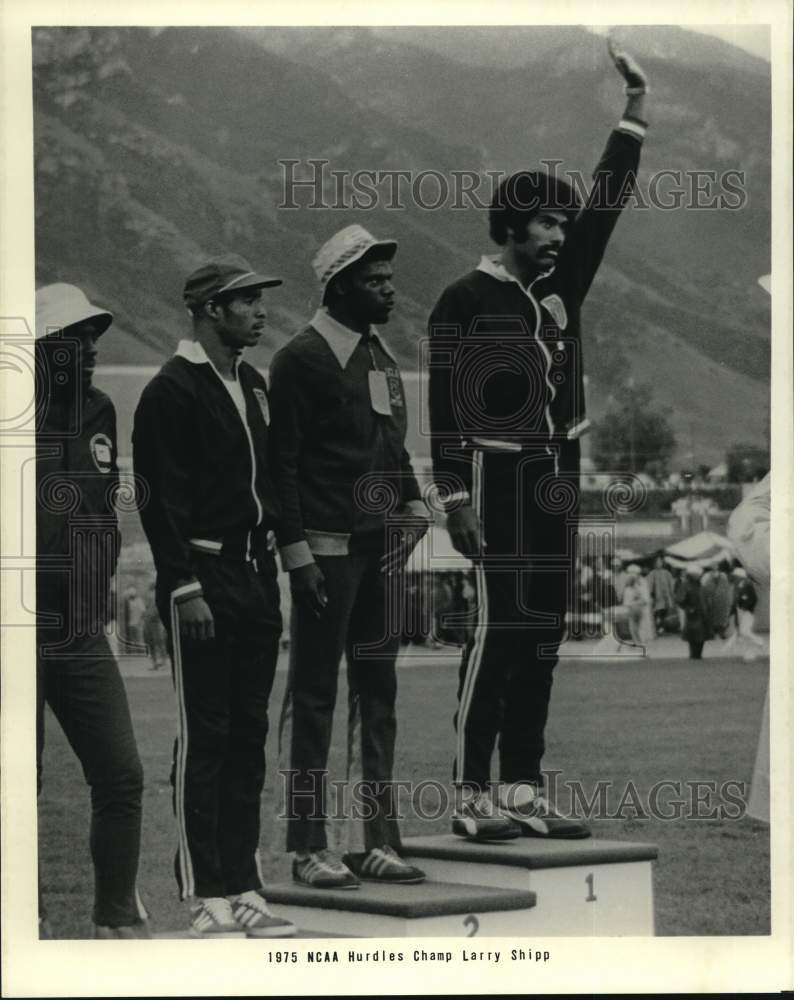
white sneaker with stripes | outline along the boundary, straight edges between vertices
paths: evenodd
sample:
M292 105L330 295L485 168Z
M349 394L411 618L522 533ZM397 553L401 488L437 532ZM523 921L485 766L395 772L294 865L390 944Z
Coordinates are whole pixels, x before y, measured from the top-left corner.
M289 921L275 915L271 912L263 895L257 890L250 890L230 898L233 917L237 924L243 928L247 937L256 938L269 938L292 937L298 932L296 926Z
M189 931L191 937L212 939L239 938L245 937L246 933L242 926L236 921L232 911L231 903L225 897L209 897L198 900L198 904L192 911L193 918Z
M490 795L485 792L463 795L452 821L452 831L455 835L478 841L501 841L515 838L521 836L521 826L496 807Z
M315 888L342 889L353 889L358 888L360 884L359 880L343 861L338 858L331 850L325 848L311 853L304 857L296 857L293 862L293 880L298 884Z
M426 876L422 870L408 863L389 845L371 849L368 853L359 855L349 854L344 857L345 862L358 878L365 881L399 884L415 884L423 882Z
M591 836L590 829L582 819L564 817L556 811L541 790L529 783L519 783L501 788L498 803L502 811L520 826L522 834L526 836L555 839L584 839Z

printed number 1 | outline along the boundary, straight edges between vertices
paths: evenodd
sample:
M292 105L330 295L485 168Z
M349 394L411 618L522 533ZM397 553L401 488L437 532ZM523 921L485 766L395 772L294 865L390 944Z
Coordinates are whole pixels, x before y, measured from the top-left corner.
M597 896L594 892L594 877L593 873L589 873L585 880L588 887L588 894L586 897L586 902L592 902L597 900Z
M476 935L479 929L479 923L478 919L474 914L470 914L463 921L465 927L470 927L471 929L467 936L472 937Z

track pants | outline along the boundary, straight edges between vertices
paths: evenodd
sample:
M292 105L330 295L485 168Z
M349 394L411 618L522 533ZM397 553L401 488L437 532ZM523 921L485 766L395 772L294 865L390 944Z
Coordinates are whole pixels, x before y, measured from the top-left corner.
M276 567L270 552L257 564L196 552L194 568L215 621L215 639L201 642L187 641L179 635L177 606L169 606L169 595L158 595L161 617L168 627L178 708L178 727L171 778L178 835L175 870L181 898L231 895L262 887L259 859L260 803L265 777L265 743L268 730L268 703L275 673L281 627Z
M578 497L575 477L555 477L554 460L544 454L474 451L473 505L480 518L485 545L484 556L476 565L478 616L474 634L464 652L459 676L458 709L455 718L457 740L454 779L458 785L485 790L491 776L491 759L498 735L499 781L540 783L545 728L558 646L562 639L572 577L572 550Z
M117 664L104 634L70 639L54 656L47 656L46 630L40 630L37 663L37 775L39 793L42 786L42 761L44 742L44 705L48 703L79 760L91 794L90 849L95 875L94 923L102 926L117 927L132 925L147 915L135 891L140 849L143 773L134 735L126 694Z
M360 753L363 788L359 790L368 803L363 821L365 849L387 845L401 847L392 784L396 727L395 704L397 690L395 663L400 641L399 600L388 601L388 594L401 595L398 585L387 588L387 578L380 572L379 555L353 554L315 558L325 578L328 603L319 619L295 603L292 612L290 672L282 723L291 718L291 759L287 793L288 810L287 851L318 850L327 846L326 815L326 777L341 654L347 656L349 697L348 713L349 723L348 761Z

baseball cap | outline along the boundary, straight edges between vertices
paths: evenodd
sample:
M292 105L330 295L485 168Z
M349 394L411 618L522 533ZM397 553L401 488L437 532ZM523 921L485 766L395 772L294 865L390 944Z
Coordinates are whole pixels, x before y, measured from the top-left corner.
M99 335L107 330L113 321L113 314L91 303L82 290L73 285L59 282L41 288L36 291L36 319L35 336L37 340L88 320L95 320Z
M186 280L183 293L185 304L189 307L198 306L221 294L239 291L247 288L274 287L282 284L282 278L265 276L253 270L250 264L240 255L230 253L210 259L190 274Z
M311 263L324 291L333 277L377 248L379 258L391 260L397 250L397 242L393 240L378 240L359 224L353 224L339 231L321 246Z

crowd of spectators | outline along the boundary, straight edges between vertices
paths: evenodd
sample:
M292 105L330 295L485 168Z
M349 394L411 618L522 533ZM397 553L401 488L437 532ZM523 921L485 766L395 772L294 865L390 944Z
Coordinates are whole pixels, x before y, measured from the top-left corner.
M566 618L568 639L573 641L609 638L618 646L646 646L664 634L679 634L688 644L691 658L700 659L706 641L718 638L750 661L763 649L763 641L752 631L757 594L745 571L737 562L724 559L703 563L693 561L684 565L669 565L660 552L651 563L626 561L620 558L577 559ZM424 646L463 645L472 637L477 609L477 595L472 571L453 571L410 575L406 583L403 643Z

